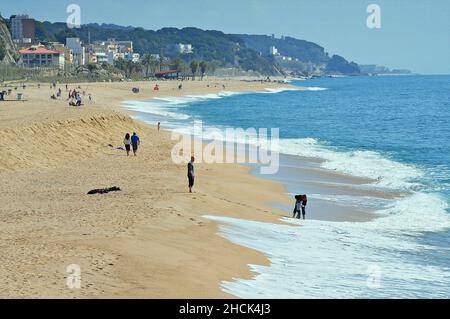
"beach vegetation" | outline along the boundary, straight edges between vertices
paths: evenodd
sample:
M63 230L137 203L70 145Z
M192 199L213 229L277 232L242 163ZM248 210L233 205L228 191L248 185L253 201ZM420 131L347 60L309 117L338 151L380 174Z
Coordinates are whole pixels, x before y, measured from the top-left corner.
M192 75L192 80L195 80L195 76L196 76L198 70L199 64L198 62L194 60L190 63L190 67Z
M201 61L199 64L201 74L201 78L203 81L203 78L208 68L208 63L205 61Z

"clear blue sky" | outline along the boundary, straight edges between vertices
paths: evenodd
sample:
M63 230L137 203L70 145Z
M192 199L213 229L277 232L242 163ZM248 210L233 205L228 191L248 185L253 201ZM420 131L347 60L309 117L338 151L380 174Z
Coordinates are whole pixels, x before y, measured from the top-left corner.
M148 29L158 29L171 26L176 27L194 26L204 29L213 29L231 33L268 34L287 35L315 42L323 46L332 54L339 54L349 59L362 64L369 63L383 65L393 68L407 68L419 73L434 74L442 73L450 74L450 0L211 0L73 0L69 1L63 0L3 0L0 9L4 16L21 13L28 13L36 19L61 22L67 19L66 6L74 2L82 7L82 24L92 22L139 26ZM382 29L370 29L366 27L367 6L373 3L380 5L381 9Z

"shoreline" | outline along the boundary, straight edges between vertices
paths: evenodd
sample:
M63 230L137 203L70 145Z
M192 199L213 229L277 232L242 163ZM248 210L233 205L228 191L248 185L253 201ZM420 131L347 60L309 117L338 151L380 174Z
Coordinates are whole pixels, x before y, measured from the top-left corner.
M202 219L204 213L266 221L276 221L282 213L263 204L267 198L278 202L282 197L282 187L274 182L263 182L248 173L249 168L234 166L197 166L201 180L195 196L186 195L185 167L173 165L166 155L173 143L166 132L158 132L147 124L132 120L113 103L137 96L129 93L136 82L119 85L100 84L86 89L93 92L94 102L80 109L68 108L65 101L49 101L50 89L26 88L29 101L12 109L11 104L0 104L0 130L6 138L0 142L7 151L0 157L0 179L5 187L0 199L6 204L0 219L1 240L8 243L1 251L3 264L0 269L1 297L75 298L236 298L223 292L219 283L234 278L250 278L255 275L247 266L252 263L267 264L268 260L263 254L232 243L218 235L218 224ZM143 141L140 157L128 159L127 170L123 171L124 154L106 145L120 145L123 131L139 131ZM81 290L70 290L65 286L66 268L70 264L80 264L84 281ZM88 189L116 185L123 188L122 193L91 197L85 195ZM255 186L245 197L240 190L240 182ZM215 183L219 175L223 183Z
M94 101L79 109L67 107L65 101L48 101L50 90L29 89L33 100L10 110L0 104L0 130L6 137L5 153L0 159L0 180L6 186L0 200L7 203L0 224L4 241L8 240L13 244L2 252L5 262L4 269L0 272L1 296L24 297L93 298L236 298L224 292L220 284L224 281L253 278L256 274L248 265L255 264L268 266L269 260L263 253L233 243L220 235L220 223L204 219L205 215L236 218L285 225L280 219L286 215L286 210L270 204L277 203L292 204L287 187L280 182L255 176L251 167L237 164L198 165L198 192L192 195L186 194L185 167L173 164L168 155L174 142L170 140L169 131L158 132L151 124L129 118L132 112L122 109L121 102L128 100L150 100L156 92L142 89L140 94L131 94L131 88L137 86L151 86L150 82L138 83L97 83L83 89L94 95ZM126 132L138 131L142 139L142 152L138 158L127 159L122 152L115 149L115 145L121 145L121 137ZM65 266L74 263L82 267L86 284L81 291L68 290L64 285ZM206 82L187 83L182 93L176 89L176 82L163 82L158 97L184 93L198 94L205 90ZM88 198L85 193L90 189L115 185L122 187L123 193ZM245 91L253 89L265 90L268 84L243 83L239 81L227 81L227 87ZM221 92L220 87L210 88L205 94ZM291 86L275 83L272 88ZM34 243L37 237L42 245Z

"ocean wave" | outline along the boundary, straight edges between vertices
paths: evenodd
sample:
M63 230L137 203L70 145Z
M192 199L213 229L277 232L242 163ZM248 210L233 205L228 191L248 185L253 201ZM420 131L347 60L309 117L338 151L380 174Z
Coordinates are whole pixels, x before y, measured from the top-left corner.
M305 87L304 90L309 91L323 91L328 90L328 88L316 87Z
M126 108L132 111L149 114L165 117L171 118L177 120L186 120L191 117L183 113L171 112L166 107L161 107L159 103L151 102L147 102L135 101L133 102L124 102L123 105Z
M193 103L202 101L219 99L223 98L241 94L245 94L245 92L224 91L212 94L192 95L186 95L178 97L173 96L165 97L157 97L153 99L156 101L163 102L163 104L171 106L171 105L178 106L183 105L187 105Z
M400 231L403 235L407 233L426 232L435 232L445 230L450 228L450 216L447 212L449 205L441 196L436 193L431 193L417 192L405 197L394 201L386 208L376 212L382 217L365 226L386 231Z
M318 87L287 87L285 88L275 88L277 89L270 88L266 88L265 91L257 92L255 93L268 94L274 94L291 91L324 91L328 90L328 88Z
M306 138L302 139L284 139L280 140L280 145L279 152L291 155L323 159L322 167L329 170L358 177L368 178L374 180L374 184L378 186L396 190L415 190L420 187L420 183L414 181L424 176L424 172L415 166L398 162L376 152L372 151L357 150L353 151L340 151L324 144L313 138Z
M286 87L284 88L266 88L264 89L266 90L257 92L255 93L266 94L275 94L290 91L301 91L301 89L300 88L290 87Z
M258 274L253 279L222 282L222 288L227 292L242 298L418 298L443 297L448 296L450 279L446 274L446 266L434 264L426 260L436 253L436 248L417 242L414 236L405 236L402 232L392 233L391 229L384 229L380 227L372 227L376 223L345 223L310 220L304 222L285 217L284 222L303 227L295 227L221 217L204 216L221 224L220 234L234 243L263 252L270 260L271 266L250 265L251 269ZM370 276L378 272L380 276L379 289L371 288Z

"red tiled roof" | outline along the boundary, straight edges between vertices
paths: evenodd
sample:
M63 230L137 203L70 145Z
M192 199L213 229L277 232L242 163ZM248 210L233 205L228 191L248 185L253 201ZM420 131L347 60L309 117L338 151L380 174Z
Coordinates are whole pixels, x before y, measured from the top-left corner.
M38 48L36 49L29 49L19 50L19 53L24 54L60 54L64 52L62 51L58 51L50 50L43 48Z

